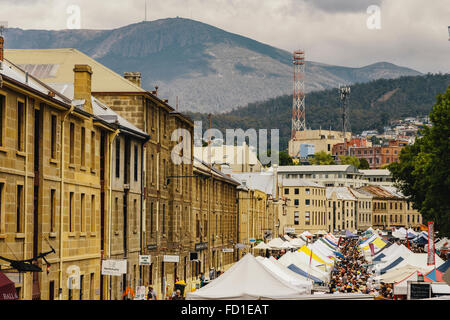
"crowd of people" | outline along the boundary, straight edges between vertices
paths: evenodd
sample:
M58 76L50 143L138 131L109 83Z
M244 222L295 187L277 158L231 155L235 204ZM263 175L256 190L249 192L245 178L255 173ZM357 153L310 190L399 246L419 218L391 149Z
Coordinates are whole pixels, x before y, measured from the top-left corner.
M385 299L393 299L393 289L392 284L376 283L373 279L373 275L368 268L368 264L359 248L359 241L356 239L346 239L341 241L340 246L340 252L344 257L342 260L337 260L333 269L329 285L329 293L333 294L346 293L357 293L368 294Z

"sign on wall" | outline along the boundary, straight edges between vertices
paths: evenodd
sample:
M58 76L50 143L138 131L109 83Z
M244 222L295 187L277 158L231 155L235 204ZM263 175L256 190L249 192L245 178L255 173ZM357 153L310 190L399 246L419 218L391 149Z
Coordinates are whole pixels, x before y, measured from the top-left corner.
M127 273L127 260L115 260L112 259L108 260L103 260L102 263L102 270L101 274L103 275L120 276Z
M179 255L164 255L163 258L163 262L170 262L179 263Z
M234 249L232 248L224 248L223 247L222 252L227 253L233 253L234 251Z
M295 228L289 227L285 227L284 230L285 234L290 233L295 233Z
M151 255L139 255L139 265L151 265L152 261L151 263Z

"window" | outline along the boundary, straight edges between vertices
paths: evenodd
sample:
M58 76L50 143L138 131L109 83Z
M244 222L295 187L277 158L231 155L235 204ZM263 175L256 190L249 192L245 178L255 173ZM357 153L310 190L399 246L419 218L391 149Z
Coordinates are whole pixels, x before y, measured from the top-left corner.
M51 155L50 155L52 159L56 159L56 151L57 139L56 135L57 125L57 119L56 115L52 115L51 118Z
M310 213L311 212L307 211L305 213L305 225L310 225Z
M91 231L93 234L96 230L95 226L96 222L96 210L95 199L95 195L92 195L91 198L91 222L90 220L91 227Z
M96 146L95 139L95 131L91 131L91 153L90 151L91 159L91 169L94 170L95 170L96 166L95 161L96 163L95 158L96 160L95 155Z
M137 231L137 201L138 200L134 199L133 204L133 232L136 231Z
M74 162L74 142L75 128L74 123L70 123L70 163L73 164Z
M294 194L298 195L299 193L299 188L295 188L294 190Z
M164 235L165 231L165 218L166 220L165 213L165 204L163 204L162 209L162 232Z
M138 146L136 145L134 145L134 181L138 181Z
M119 228L119 212L118 197L115 197L115 227L116 232L118 232Z
M287 188L284 189L284 194L287 195L289 194L289 189Z
M115 168L116 174L116 178L119 178L120 176L120 141L119 137L116 137L116 164Z
M294 223L295 225L299 225L299 213L300 212L296 211L294 213Z
M24 150L24 137L25 117L25 107L24 102L20 101L18 101L17 108L17 148L20 152Z
M55 217L56 207L55 201L56 203L56 198L55 193L56 195L56 190L52 189L51 191L50 200L50 232L55 232Z
M85 133L85 129L83 126L81 129L81 166L85 166L85 140L86 138Z
M294 205L297 206L299 205L299 199L294 199Z
M310 199L305 199L305 205L308 206L310 205Z
M153 201L150 206L150 235L153 236L153 227L154 223L153 216Z
M80 230L81 232L85 232L85 195L83 192L81 195L80 203L81 207L80 212L81 210L80 219Z
M69 199L69 232L73 232L74 230L74 193L72 192L70 192Z
M4 136L5 121L6 117L5 115L6 105L5 100L6 102L5 96L1 95L0 96L0 145L3 146L4 146L4 140L3 136Z
M4 197L5 183L1 182L3 183L0 183L0 234L4 233L5 232L5 228L4 225L5 219L4 215L5 211L3 207L4 205Z
M23 186L21 185L17 185L17 189L16 208L17 209L16 214L16 232L18 233L22 233L23 231L23 222L22 224L23 218Z
M307 188L305 189L305 193L309 195L310 194L310 190L311 189Z

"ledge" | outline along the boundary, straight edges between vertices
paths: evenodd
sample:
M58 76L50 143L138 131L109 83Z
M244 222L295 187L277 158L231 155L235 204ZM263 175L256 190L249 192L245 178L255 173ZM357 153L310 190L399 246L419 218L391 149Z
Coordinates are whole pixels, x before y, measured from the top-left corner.
M51 164L58 165L59 163L59 161L53 158L50 158L49 163Z
M76 232L68 232L68 237L75 237L76 236Z
M26 153L22 151L17 150L16 153L16 155L22 157L26 157Z
M72 169L75 169L76 168L75 164L69 164L68 167Z
M8 149L6 147L2 146L0 146L0 152L7 153L8 151Z
M87 171L87 168L85 166L81 166L80 169L82 171Z
M85 232L80 232L79 236L82 237L86 237L87 233Z
M114 231L114 235L119 235L119 231Z
M25 233L16 233L15 236L16 239L25 239Z
M57 236L57 232L50 232L49 235L50 238L56 238Z
M97 170L95 169L90 168L92 169L90 170L92 174L96 174L97 172Z
M96 237L97 235L97 233L95 232L90 232L89 235L91 237Z

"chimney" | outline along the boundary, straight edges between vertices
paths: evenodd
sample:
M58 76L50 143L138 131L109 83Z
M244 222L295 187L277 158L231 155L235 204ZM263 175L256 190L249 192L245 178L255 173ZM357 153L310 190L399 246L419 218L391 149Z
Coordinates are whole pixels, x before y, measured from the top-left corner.
M125 72L124 74L124 78L130 81L139 87L141 87L141 73L139 72Z
M73 68L74 74L74 100L85 100L84 111L85 111L91 114L93 113L92 107L91 96L91 84L92 70L89 65L75 65L74 70Z
M0 35L0 61L3 61L4 59L4 40L3 36Z

